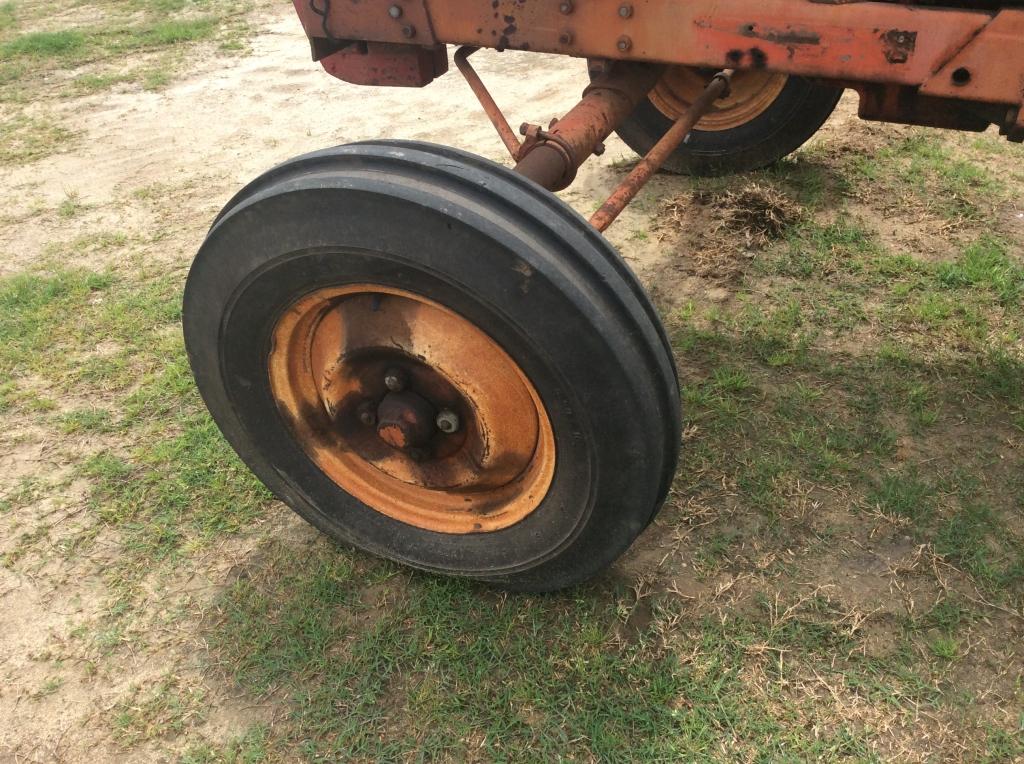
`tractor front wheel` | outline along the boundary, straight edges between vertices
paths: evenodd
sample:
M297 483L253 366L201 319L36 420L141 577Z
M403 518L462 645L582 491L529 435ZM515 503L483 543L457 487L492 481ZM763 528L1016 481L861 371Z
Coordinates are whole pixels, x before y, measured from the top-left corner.
M185 292L184 327L189 358L201 393L222 431L246 464L295 511L333 538L422 569L480 579L523 590L551 590L582 581L612 562L648 524L665 498L676 465L680 423L677 380L667 341L648 299L620 257L582 218L551 194L503 167L462 152L419 142L377 142L344 146L300 157L272 170L240 192L215 221L190 271Z

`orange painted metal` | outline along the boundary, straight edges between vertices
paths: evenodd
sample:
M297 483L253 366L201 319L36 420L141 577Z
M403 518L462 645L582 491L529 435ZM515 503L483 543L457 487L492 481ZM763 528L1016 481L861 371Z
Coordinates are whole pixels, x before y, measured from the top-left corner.
M370 42L354 44L323 57L320 62L326 71L336 77L350 83L361 85L402 87L423 87L448 71L447 53L443 45L417 46Z
M665 71L662 66L629 62L616 62L607 72L596 77L584 91L581 101L546 131L533 127L522 149L515 171L554 191L565 188L571 183L580 164L588 158L651 90Z
M430 15L423 0L365 0L361 3L350 0L293 0L294 7L308 37L332 40L382 42L429 45L439 42L434 32Z
M926 96L1019 106L1024 100L1024 8L988 11L966 2L959 8L883 2L820 2L806 0L594 0L571 2L507 0L376 0L330 0L327 28L335 38L414 44L442 43L567 54L582 57L637 60L713 68L756 69L835 80L921 86ZM306 0L294 0L305 29L311 37L324 37L323 22ZM952 76L960 68L972 72L968 80ZM321 10L329 0L312 0ZM409 26L413 36L403 36Z
M478 49L471 47L462 47L455 54L453 58L457 68L463 76L476 96L488 118L492 123L513 159L518 159L521 146L520 142L498 106L468 59Z
M604 231L617 217L692 130L697 123L711 108L716 100L728 93L732 70L726 70L714 76L702 93L696 97L687 112L683 114L640 161L600 208L592 216L589 222L599 231Z
M1019 103L1024 95L1024 10L1007 11L998 14L972 40L944 62L921 86L920 93L927 96L953 97L974 101L994 103ZM1016 100L1006 98L1016 93Z
M377 285L364 284L323 288L298 300L278 319L267 363L270 387L281 414L312 461L341 488L377 512L416 527L449 534L483 533L511 526L535 510L546 495L555 471L556 447L548 412L530 381L503 349L472 323L438 303L408 291ZM461 424L454 434L432 429L431 419L442 411L455 412ZM386 379L394 368L402 368L403 390L390 391Z

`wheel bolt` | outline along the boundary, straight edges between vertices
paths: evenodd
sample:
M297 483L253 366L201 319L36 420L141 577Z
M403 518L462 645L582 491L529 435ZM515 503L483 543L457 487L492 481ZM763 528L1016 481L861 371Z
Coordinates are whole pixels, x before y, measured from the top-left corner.
M374 404L368 400L359 405L358 414L359 421L366 426L372 426L376 424L376 416Z
M444 409L436 416L436 425L443 433L450 434L457 432L460 426L460 419L456 413L448 409Z
M389 391L396 392L400 392L405 388L407 381L407 376L403 370L396 368L390 368L385 372L384 381L386 387Z

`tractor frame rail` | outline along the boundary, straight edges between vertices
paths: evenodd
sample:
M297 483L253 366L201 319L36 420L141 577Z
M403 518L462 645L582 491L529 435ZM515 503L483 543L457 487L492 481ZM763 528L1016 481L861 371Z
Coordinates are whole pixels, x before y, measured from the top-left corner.
M1018 3L950 3L945 7L907 3L848 0L551 0L443 0L365 0L357 4L335 0L293 0L315 55L331 74L357 84L424 86L447 70L444 44L553 53L585 58L685 65L713 69L761 69L830 81L859 91L861 118L978 131L994 123L1013 141L1024 141L1024 11Z

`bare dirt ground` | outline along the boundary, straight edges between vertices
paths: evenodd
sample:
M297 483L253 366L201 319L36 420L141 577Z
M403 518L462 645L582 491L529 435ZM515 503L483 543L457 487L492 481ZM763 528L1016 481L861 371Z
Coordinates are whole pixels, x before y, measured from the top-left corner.
M318 758L295 731L275 749L274 731L296 725L289 689L269 684L257 692L234 681L229 648L212 649L206 639L225 592L249 576L258 583L291 560L324 554L322 538L282 506L269 500L245 530L221 537L140 582L128 598L117 598L109 573L123 548L118 532L92 517L89 482L76 467L85 455L133 444L120 437L58 428L29 410L5 411L0 449L1 495L32 493L0 516L0 762L284 760ZM852 731L872 730L872 744L846 752L858 759L942 760L995 750L992 761L1020 756L1020 747L984 743L994 735L1020 735L1022 663L1020 602L985 593L959 565L937 556L906 520L872 506L847 482L814 487L784 474L766 481L785 501L769 522L744 511L745 484L719 472L697 445L709 424L694 420L687 432L690 474L714 476L717 486L686 480L673 494L665 523L654 527L609 576L620 612L611 644L630 648L657 632L660 648L695 662L698 649L678 619L764 616L772 636L785 632L808 607L851 641L835 647L836 660L888 658L905 646L898 627L956 595L971 623L950 647L931 631L907 648L929 666L946 650L959 655L921 680L926 687L970 691L968 706L926 701L903 684L880 700L886 680L840 683L810 667L798 677L785 675L782 664L808 647L795 638L780 649L769 639L744 642L738 679L775 719L815 702L826 709L798 734L815 739L848 723ZM159 271L180 283L213 215L239 187L276 162L325 146L385 136L447 143L502 162L503 149L464 82L453 72L421 91L357 88L330 78L309 60L307 43L288 7L256 19L258 31L244 55L203 54L166 88L150 93L131 87L58 102L47 107L79 135L53 157L0 168L0 276L65 265ZM794 280L790 275L750 275L757 249L715 228L722 221L704 206L688 181L660 175L609 232L609 237L645 281L675 328L699 344L724 318L708 313L689 328L680 322L693 304L740 312L737 279L752 276L755 294ZM569 108L587 80L584 64L555 57L483 51L473 61L511 119L544 122ZM896 438L892 466L959 459L950 441L968 442L984 431L994 482L1017 486L1024 436L1011 422L970 421L962 400L929 436ZM919 223L851 193L849 208L887 246L921 262L948 257L950 242L968 240L978 229L956 223L946 232L922 209ZM860 124L849 97L797 161L818 171L852 143L867 157L901 129ZM620 180L632 154L614 137L604 156L585 165L565 200L588 215ZM868 320L828 328L820 346L845 358L863 356L891 329ZM406 598L407 575L391 573L385 584L359 590L365 629L373 627L374 611ZM1024 234L1019 201L999 205L999 228L1006 237ZM243 759L238 738L251 729L270 730L262 758ZM663 199L683 194L670 233L650 223ZM109 401L100 389L90 401L54 394L55 416ZM757 376L758 400L783 403L789 393ZM697 392L711 368L682 370L683 383ZM1023 508L1012 494L1009 532L1020 533ZM46 392L47 380L25 375L18 388ZM837 385L830 389L851 410L863 404ZM495 754L450 752L441 758L489 760ZM71 197L82 210L72 217L54 212ZM900 324L910 341L926 342L918 326ZM683 614L652 604L654 595L672 599ZM726 725L716 756L732 757ZM977 160L999 168L1010 159L993 156ZM814 177L827 188L838 181L825 172ZM759 535L773 523L789 536ZM111 616L117 607L131 609L127 620ZM957 491L939 487L940 505ZM399 726L404 708L387 717Z

